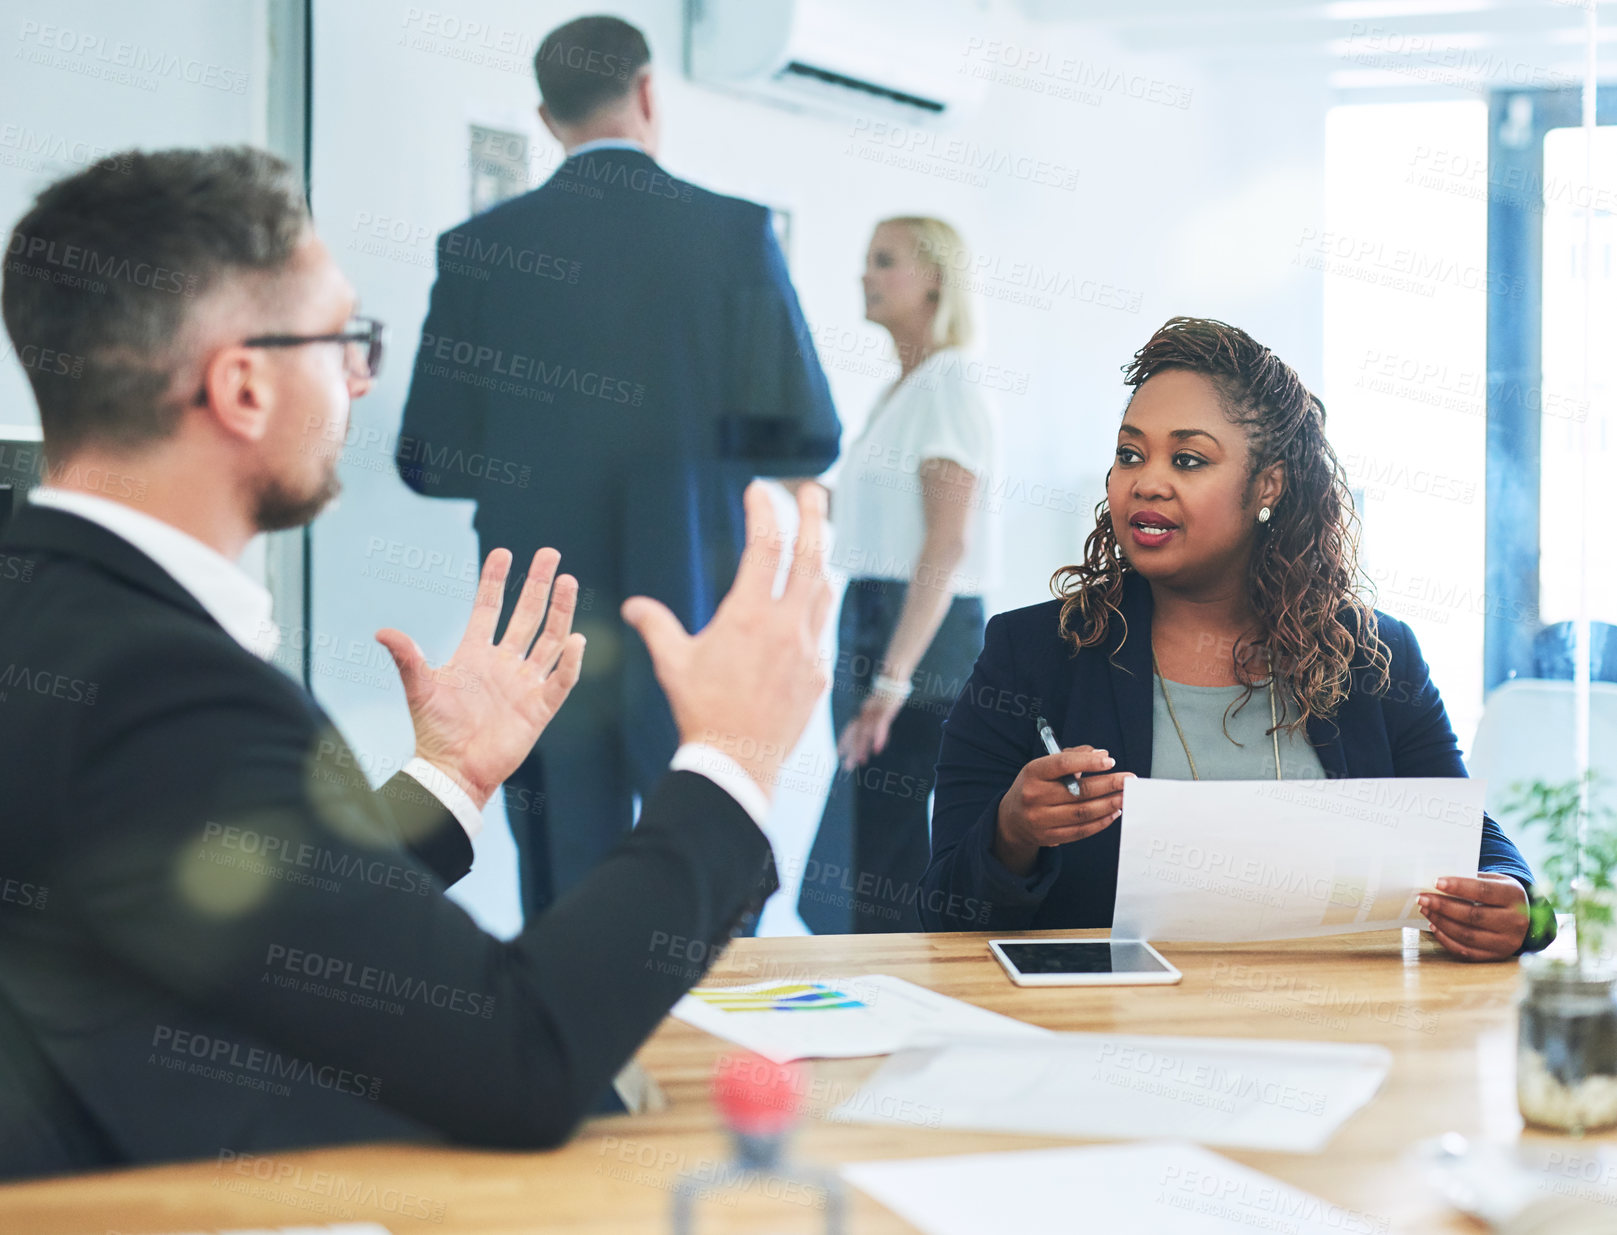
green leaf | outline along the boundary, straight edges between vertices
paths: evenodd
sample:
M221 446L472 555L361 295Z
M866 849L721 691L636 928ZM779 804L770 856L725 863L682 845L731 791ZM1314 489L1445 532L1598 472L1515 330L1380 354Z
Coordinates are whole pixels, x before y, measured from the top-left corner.
M1592 769L1583 783L1576 779L1551 784L1540 780L1513 783L1500 813L1524 831L1543 830L1547 851L1535 886L1534 929L1544 929L1545 918L1558 912L1574 914L1578 927L1578 945L1581 958L1595 954L1613 921L1612 893L1617 891L1617 810L1601 799L1607 783Z

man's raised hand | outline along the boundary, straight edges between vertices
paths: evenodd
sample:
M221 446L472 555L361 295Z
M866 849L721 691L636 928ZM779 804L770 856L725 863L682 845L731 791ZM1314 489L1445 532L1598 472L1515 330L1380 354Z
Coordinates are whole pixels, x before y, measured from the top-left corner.
M693 637L663 604L644 596L631 597L622 607L623 617L645 640L659 681L668 696L682 743L700 741L734 757L766 794L771 794L780 763L798 741L828 681L818 647L833 597L823 565L827 494L818 484L802 484L797 494L799 526L785 586L779 598L772 594L785 547L768 493L755 481L745 492L748 543L732 587L705 628Z
M505 633L497 643L494 638L512 558L508 550L496 549L486 558L467 631L449 662L431 669L413 638L391 627L375 636L392 655L403 683L416 734L416 754L452 777L481 808L525 757L578 681L585 643L583 635L570 632L580 588L571 575L555 576L561 555L547 547L536 553Z

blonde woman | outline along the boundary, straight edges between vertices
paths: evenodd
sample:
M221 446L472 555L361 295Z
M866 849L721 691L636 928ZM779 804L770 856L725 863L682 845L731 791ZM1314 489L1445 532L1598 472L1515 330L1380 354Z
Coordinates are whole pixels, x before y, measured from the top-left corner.
M944 717L983 646L983 589L991 583L998 549L985 494L996 463L997 435L992 412L964 350L972 338L971 313L961 279L970 258L956 230L936 218L900 217L879 223L868 248L863 284L867 319L890 332L901 374L878 402L846 457L835 491L836 560L850 576L841 614L832 706L839 764L805 876L799 906L804 922L819 933L918 930L920 882L929 858L928 802Z

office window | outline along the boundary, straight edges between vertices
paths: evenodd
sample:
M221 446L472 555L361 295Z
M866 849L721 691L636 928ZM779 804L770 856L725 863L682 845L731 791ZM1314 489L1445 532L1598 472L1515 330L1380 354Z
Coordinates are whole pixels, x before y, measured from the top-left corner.
M1481 101L1343 105L1327 116L1325 229L1301 247L1324 272L1325 376L1328 433L1362 502L1363 562L1378 591L1376 606L1413 627L1464 749L1481 718L1483 681L1486 376L1487 107Z
M1617 360L1609 343L1617 329L1617 274L1613 267L1617 236L1617 126L1597 128L1592 181L1585 176L1585 134L1577 128L1553 128L1544 137L1544 172L1540 194L1543 206L1542 435L1540 530L1540 616L1546 624L1575 619L1581 570L1578 527L1600 507L1596 492L1582 493L1584 419L1592 419L1593 429L1588 471L1593 486L1601 485L1617 463L1617 447L1601 409L1609 408L1617 378ZM1589 609L1591 621L1617 623L1617 573L1609 569L1610 547L1602 529L1593 528L1589 538ZM1583 394L1586 294L1584 272L1585 214L1593 208L1593 287L1588 289L1589 387ZM1609 568L1596 569L1602 558Z

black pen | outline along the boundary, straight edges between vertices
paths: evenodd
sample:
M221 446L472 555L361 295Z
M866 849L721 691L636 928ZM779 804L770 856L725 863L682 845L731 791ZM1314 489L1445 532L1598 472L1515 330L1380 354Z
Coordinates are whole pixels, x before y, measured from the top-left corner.
M1052 755L1061 753L1061 748L1047 720L1041 715L1036 714L1034 719L1041 739L1048 753ZM1062 775L1062 780L1073 797L1081 797L1081 791L1078 778L1071 773Z

